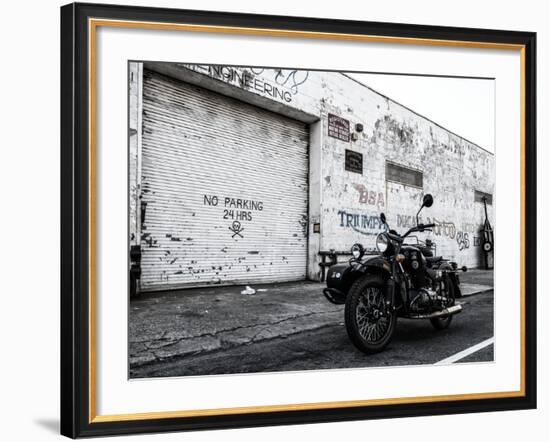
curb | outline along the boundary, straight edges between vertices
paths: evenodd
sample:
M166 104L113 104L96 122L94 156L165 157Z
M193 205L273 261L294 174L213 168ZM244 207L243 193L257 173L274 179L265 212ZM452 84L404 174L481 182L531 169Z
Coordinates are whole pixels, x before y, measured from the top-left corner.
M463 294L460 298L457 299L470 298L468 297L479 295L488 293L494 291L494 288L489 288L491 289L485 289L467 294Z

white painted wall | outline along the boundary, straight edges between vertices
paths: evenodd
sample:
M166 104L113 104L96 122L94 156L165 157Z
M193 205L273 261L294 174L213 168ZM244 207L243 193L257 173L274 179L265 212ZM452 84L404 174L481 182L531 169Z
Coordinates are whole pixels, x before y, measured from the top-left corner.
M238 67L156 63L150 67L166 74L282 114L306 121L319 120L311 129L310 186L310 203L308 277L315 280L320 279L321 273L319 251L348 251L353 243L359 242L368 248L374 248L376 235L382 231L379 214L385 212L391 227L402 233L410 227L425 193L433 193L435 205L423 212L423 222L435 222L437 226L432 233L418 235L421 240L428 237L437 244L437 253L468 267L483 266L480 232L485 218L481 203L474 203L474 190L494 194L494 155L409 109L363 85L350 76L336 72L282 70L253 67ZM387 160L423 173L423 188L388 182L385 169ZM365 129L357 134L357 140L343 141L329 135L328 114L336 115L350 121L350 131L355 132L355 124L360 123ZM363 157L363 174L345 171L345 150L358 151ZM494 227L493 206L489 206L489 217ZM321 233L314 233L313 225L321 223ZM487 80L487 89L494 86Z

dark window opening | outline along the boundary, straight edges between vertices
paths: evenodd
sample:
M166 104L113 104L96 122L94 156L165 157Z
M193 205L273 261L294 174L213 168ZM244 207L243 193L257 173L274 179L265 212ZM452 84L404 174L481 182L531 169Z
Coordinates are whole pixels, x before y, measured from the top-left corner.
M363 155L360 153L346 149L345 154L345 170L348 171L361 174L363 173Z
M386 180L400 183L405 185L423 188L423 173L419 171L411 169L407 167L395 164L395 163L386 162Z

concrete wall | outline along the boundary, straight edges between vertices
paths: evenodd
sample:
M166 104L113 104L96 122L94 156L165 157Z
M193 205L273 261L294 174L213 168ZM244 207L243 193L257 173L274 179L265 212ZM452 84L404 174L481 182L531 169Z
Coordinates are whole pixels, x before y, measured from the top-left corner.
M437 253L456 260L460 265L481 266L480 236L478 232L484 221L483 204L474 202L474 189L493 195L493 206L497 199L494 190L494 156L486 151L341 73L327 72L154 63L146 63L146 67L310 124L309 173L309 229L308 278L320 278L319 251L347 251L353 243L360 242L369 248L374 247L376 235L381 231L379 213L385 212L391 227L402 233L411 226L424 193L432 193L435 201L433 207L422 212L422 222L437 222L434 232L421 235L430 237L437 243ZM386 161L423 172L423 188L386 181ZM352 133L357 123L363 124L363 132L356 132L356 140L344 141L329 135L328 114L348 120ZM363 154L363 174L345 171L345 149ZM493 207L489 205L489 218L493 222ZM320 223L320 233L314 233L314 226ZM129 149L139 149L139 143L134 147L131 141Z

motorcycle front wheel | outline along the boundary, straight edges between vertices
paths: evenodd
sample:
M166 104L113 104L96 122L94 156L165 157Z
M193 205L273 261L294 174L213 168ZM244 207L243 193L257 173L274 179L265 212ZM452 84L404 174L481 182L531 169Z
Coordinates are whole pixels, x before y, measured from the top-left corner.
M396 322L396 315L392 308L391 302L387 298L385 280L379 275L365 275L357 280L349 290L345 306L345 322L348 335L353 344L364 353L370 354L382 351L389 343L394 333Z

